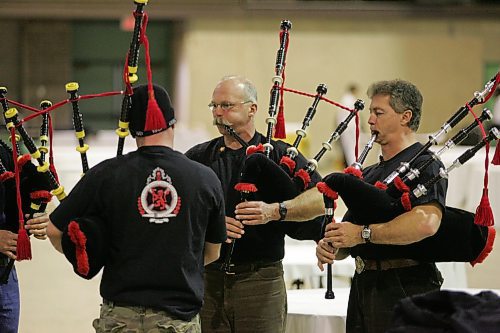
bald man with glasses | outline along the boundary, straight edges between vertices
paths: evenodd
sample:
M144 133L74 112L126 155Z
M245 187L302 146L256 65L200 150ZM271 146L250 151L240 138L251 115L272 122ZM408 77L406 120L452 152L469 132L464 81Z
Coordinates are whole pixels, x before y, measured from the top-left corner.
M235 207L240 201L240 193L233 188L238 182L245 156L245 149L242 145L241 140L251 145L257 145L266 141L265 136L256 131L254 120L258 110L256 89L252 82L242 76L226 76L218 82L212 94L212 99L208 105L213 115L213 123L218 129L221 136L191 148L186 154L190 158L212 168L220 179L225 197L228 242L237 238L231 258L231 265L229 271L223 269L223 261L230 246L223 246L219 260L205 267L205 298L201 313L202 329L203 333L228 333L232 332L245 333L279 333L285 331L286 317L286 288L283 276L282 260L284 255L284 238L285 234L297 239L319 239L321 227L321 218L302 223L285 222L283 212L280 216L277 205L275 214L276 220L261 226L245 226L235 218ZM272 141L273 148L270 158L278 163L290 145L280 141ZM300 154L296 160L299 168L305 166L308 161ZM230 126L242 140L237 139L228 132L226 126ZM313 184L322 179L316 172L312 177ZM269 186L279 186L279 184L269 184Z

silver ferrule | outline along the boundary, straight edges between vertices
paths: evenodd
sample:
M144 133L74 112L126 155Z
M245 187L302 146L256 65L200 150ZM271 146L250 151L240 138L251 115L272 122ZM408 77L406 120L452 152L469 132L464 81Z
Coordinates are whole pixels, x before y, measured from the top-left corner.
M417 169L411 169L407 174L408 180L412 180L419 177L420 175L420 171Z
M338 133L339 132L334 132L331 137L329 141L330 143L334 142L338 140L340 136Z
M334 208L325 208L325 215L329 216L333 216L334 212Z
M457 158L447 169L447 171L448 173L457 168L461 166L462 164Z
M414 197L415 196L417 198L421 197L421 196L426 194L427 192L427 190L424 185L420 184L413 190Z
M446 171L444 168L440 168L439 173L440 177L443 179L448 179L448 175L450 170L446 169Z
M486 83L484 88L482 91L478 92L476 91L474 94L474 96L478 101L480 103L484 102L484 100L486 96L494 86L495 80L491 80Z
M398 175L398 171L393 171L389 176L385 178L384 183L387 184L391 183Z
M292 159L294 159L298 154L298 150L294 147L293 146L288 148L287 149L287 155Z
M357 162L355 162L351 164L351 167L356 168L354 169L361 170L362 168L362 167L361 163Z

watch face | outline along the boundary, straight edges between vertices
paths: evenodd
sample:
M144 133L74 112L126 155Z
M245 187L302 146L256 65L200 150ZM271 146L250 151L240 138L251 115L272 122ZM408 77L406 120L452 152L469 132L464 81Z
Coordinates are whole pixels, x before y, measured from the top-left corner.
M370 239L371 231L370 229L365 227L362 232L362 238L366 240L369 239Z

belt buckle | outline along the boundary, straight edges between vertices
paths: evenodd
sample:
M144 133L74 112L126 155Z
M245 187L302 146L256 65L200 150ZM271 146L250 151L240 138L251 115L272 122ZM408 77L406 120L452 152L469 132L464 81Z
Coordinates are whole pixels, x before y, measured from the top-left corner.
M355 269L356 273L360 274L364 271L365 267L365 264L362 258L358 256L356 256L355 261Z
M221 268L223 272L227 275L235 275L236 273L231 271L231 268L235 266L234 264L230 264L228 265L224 263Z

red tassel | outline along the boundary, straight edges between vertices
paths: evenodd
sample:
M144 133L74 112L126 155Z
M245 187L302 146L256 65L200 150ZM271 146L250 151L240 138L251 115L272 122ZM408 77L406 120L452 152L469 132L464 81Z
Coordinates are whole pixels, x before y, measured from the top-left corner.
M284 116L283 105L279 105L279 111L277 117L277 121L275 126L275 130L274 137L275 138L285 139L286 137L285 121Z
M378 181L377 181L374 186L382 190L386 190L388 186L382 182Z
M311 181L310 174L303 169L300 169L300 170L296 172L294 176L301 179L303 183L303 188L306 189Z
M494 155L491 163L494 165L500 165L500 142L497 142Z
M14 178L15 174L13 172L7 171L5 172L0 175L0 182L3 182L9 179L10 179Z
M489 189L485 188L483 190L483 194L479 205L476 210L476 213L474 223L478 225L486 226L490 226L494 225L494 218L490 204L489 198L488 195L488 190Z
M31 246L29 238L26 229L22 228L23 229L19 229L18 234L17 242L16 255L16 260L20 261L23 260L32 260Z
M338 197L338 193L330 188L325 182L318 182L316 185L318 191L327 197L331 199L336 200Z
M360 179L363 179L362 172L362 171L354 167L350 166L344 169L344 171L345 174L350 174Z
M296 166L296 162L289 157L287 156L282 156L281 160L280 161L280 165L284 165L288 168L289 172L289 174L293 174L293 170L294 171Z
M243 192L256 192L258 191L257 187L254 184L250 183L237 183L234 188L236 191Z
M496 231L494 227L490 226L488 229L487 241L484 248L476 259L469 263L473 266L476 264L481 263L484 261L487 256L491 253L496 235Z
M150 54L149 41L146 34L146 28L148 20L147 15L144 15L140 34L142 43L144 44L145 50L145 56L146 68L148 84L148 103L146 119L145 124L145 131L150 131L159 130L167 128L166 122L162 112L155 98L154 93L152 75Z
M18 166L21 170L25 164L29 161L31 161L31 156L29 154L25 154L18 158Z
M404 192L401 197L401 201L402 205L405 210L406 211L410 211L412 208L409 192Z
M253 145L249 146L246 150L246 155L250 155L257 152L264 152L265 150L264 146L260 143L257 146Z
M145 125L145 131L161 130L167 127L165 119L161 110L154 96L154 91L150 89L149 93L148 104Z
M71 240L75 245L77 270L81 275L87 276L89 271L89 264L88 255L86 251L86 241L87 241L86 237L79 227L79 225L73 220L68 226L68 234Z

